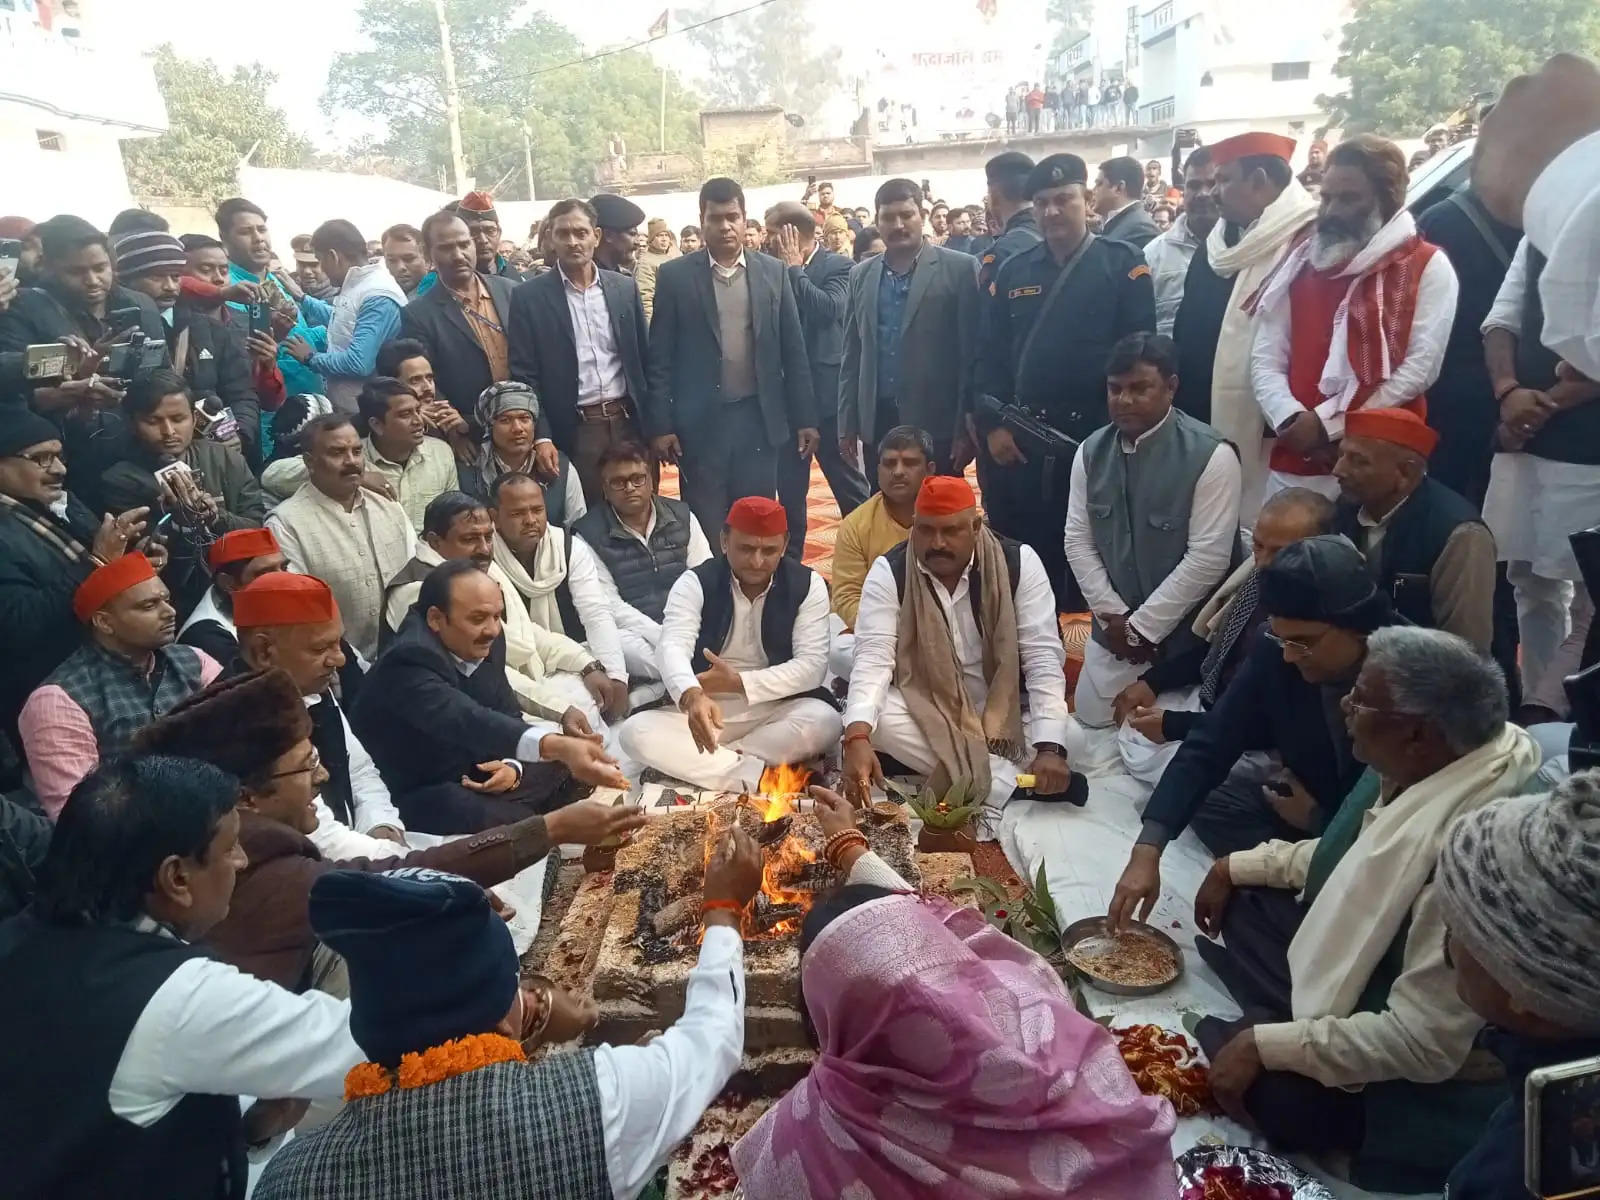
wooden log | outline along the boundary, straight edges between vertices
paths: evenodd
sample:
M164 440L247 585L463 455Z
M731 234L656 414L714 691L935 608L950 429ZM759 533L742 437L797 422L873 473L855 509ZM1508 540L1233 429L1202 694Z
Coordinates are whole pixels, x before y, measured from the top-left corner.
M658 937L665 937L700 917L701 897L697 895L690 895L668 904L657 912L651 919L652 927Z

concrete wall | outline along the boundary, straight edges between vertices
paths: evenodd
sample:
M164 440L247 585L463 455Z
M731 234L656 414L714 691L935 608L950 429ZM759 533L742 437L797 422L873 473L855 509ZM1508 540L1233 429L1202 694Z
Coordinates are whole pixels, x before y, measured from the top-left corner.
M729 149L740 146L756 144L771 137L781 141L786 139L788 127L781 108L722 110L705 111L700 114L700 123L703 146L708 150Z
M1157 152L1150 149L1171 146L1170 126L1144 128L1114 127L1106 129L1074 130L1008 138L1001 134L985 138L927 143L905 146L880 145L873 148L874 171L881 175L910 177L919 180L928 173L976 170L981 177L983 165L993 156L1012 149L1025 153L1036 161L1054 153L1073 153L1083 158L1091 167L1108 158L1124 154L1143 155Z

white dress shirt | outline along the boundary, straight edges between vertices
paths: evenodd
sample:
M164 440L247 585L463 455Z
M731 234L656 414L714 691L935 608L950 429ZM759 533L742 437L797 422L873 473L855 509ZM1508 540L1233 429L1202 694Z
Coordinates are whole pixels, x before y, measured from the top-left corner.
M591 284L585 289L573 281L558 263L569 314L572 322L579 380L578 405L583 406L626 395L626 380L597 267Z
M573 536L570 547L568 566L569 590L584 626L587 642L596 657L605 667L610 678L625 682L628 678L619 631L626 630L637 634L653 644L660 638L661 625L623 600L605 564L581 536ZM687 567L691 569L711 558L711 550L697 519L691 516L686 556ZM656 525L656 514L653 506L643 535L623 525L636 539L646 544Z
M211 958L193 958L181 964L152 995L130 1032L107 1092L108 1105L117 1116L146 1129L164 1117L191 1092L275 1099L335 1100L342 1096L347 1071L366 1058L349 1034L349 1002L315 990L299 995Z
M1587 378L1600 380L1600 270L1595 266L1600 259L1600 130L1575 141L1543 170L1529 191L1523 213L1523 226L1530 241L1549 259L1538 284L1546 322L1541 337L1544 344Z
M1238 455L1227 443L1219 443L1195 485L1189 518L1187 548L1179 562L1130 617L1130 624L1150 643L1160 643L1215 589L1226 573L1238 533L1241 470ZM1127 615L1130 607L1115 590L1096 545L1087 507L1087 474L1081 445L1073 459L1064 539L1066 555L1091 611L1105 615ZM1134 454L1139 443L1159 430L1172 415L1129 445L1119 435L1117 444L1124 454Z
M1029 700L1029 741L1065 744L1069 720L1065 694L1065 653L1057 622L1055 595L1040 561L1032 547L1021 545L1019 579L1014 598L1020 656ZM882 556L872 564L864 581L855 629L856 645L844 725L860 722L875 725L894 675L900 601L889 560ZM951 631L970 702L981 711L987 696L987 682L983 672L983 642L972 609L969 591L971 564L951 594L919 563L915 566L928 576Z
M799 695L821 686L826 675L829 640L828 622L829 602L827 588L820 575L810 571L810 587L797 612L793 632L793 657L785 662L770 665L761 638L761 621L771 586L754 600L747 598L736 580L732 581L733 615L726 642L713 652L739 672L745 697L719 696L716 701L728 712ZM704 597L699 575L686 570L672 586L666 603L657 654L662 679L675 703L687 690L700 686L691 661L701 628Z
M328 702L333 704L340 718L348 762L349 781L351 790L353 829L364 834L378 827L388 827L403 833L405 825L373 760L353 731L341 706L329 696ZM308 709L322 702L323 696L316 695L303 698Z
M703 1113L738 1068L743 1050L745 989L742 939L734 929L719 925L706 928L697 963L688 976L684 1014L660 1036L645 1045L596 1047L594 1058L605 1154L613 1196L620 1200L634 1198L698 1124Z
M1409 340L1402 360L1392 364L1391 374L1367 398L1362 408L1373 410L1402 405L1422 396L1438 377L1455 317L1459 284L1454 270L1443 251L1431 256L1421 276ZM1259 313L1250 356L1252 385L1259 405L1270 427L1276 429L1307 409L1291 392L1288 379L1291 345L1291 303L1263 306ZM1347 403L1339 397L1325 398L1315 409L1330 440L1342 437Z

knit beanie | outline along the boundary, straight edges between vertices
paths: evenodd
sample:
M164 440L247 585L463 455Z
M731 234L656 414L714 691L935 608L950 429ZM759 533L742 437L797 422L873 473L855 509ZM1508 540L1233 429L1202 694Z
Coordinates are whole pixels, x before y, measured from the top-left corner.
M332 402L324 395L312 393L302 393L286 397L274 415L273 427L275 441L286 446L294 444L301 432L310 421L333 411Z
M1581 1035L1600 1034L1600 771L1590 770L1563 781L1553 793L1500 799L1462 816L1447 830L1436 875L1444 918L1451 933L1523 1009Z
M385 873L336 870L318 877L309 895L309 921L318 939L345 959L350 982L350 1034L374 1062L393 1069L405 1054L422 1051L465 1036L490 1032L510 1012L519 984L519 962L506 922L492 910L483 887L464 878L425 868L401 868Z
M47 442L61 442L62 430L49 420L35 413L23 403L0 403L0 457L11 457L32 446Z
M129 280L157 270L164 270L180 274L186 270L187 254L183 245L174 235L159 230L128 233L113 242L116 276L122 280Z
M1377 589L1360 550L1345 536L1332 534L1309 537L1285 546L1259 574L1261 604L1267 615L1292 620L1318 621L1359 633L1369 633L1396 620L1386 594Z

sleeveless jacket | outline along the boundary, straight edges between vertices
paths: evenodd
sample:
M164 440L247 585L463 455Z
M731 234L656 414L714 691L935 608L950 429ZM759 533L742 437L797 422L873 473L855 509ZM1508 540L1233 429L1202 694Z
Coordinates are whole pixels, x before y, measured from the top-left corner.
M793 632L799 609L809 593L814 572L794 559L784 555L775 573L762 610L760 633L762 646L770 666L793 659ZM693 670L700 672L709 668L706 651L721 652L731 629L734 606L732 573L725 556L719 555L693 569L701 584L702 594L701 622L692 659ZM837 701L826 688L818 688L804 694L826 700L837 708Z
M48 926L26 911L0 925L0 1024L11 1034L0 1042L0 1070L7 1082L0 1092L0 1124L6 1131L5 1195L63 1200L243 1200L248 1176L238 1097L190 1093L153 1125L139 1126L112 1112L107 1094L131 1032L153 995L184 962L204 955L200 949L161 935L120 925Z
M662 621L666 598L676 580L687 567L687 549L693 520L689 507L684 502L656 495L653 501L655 508L655 526L646 545L623 525L609 504L600 504L572 525L572 532L584 539L606 567L623 600L656 622Z
M1116 425L1104 425L1083 442L1081 454L1087 480L1086 506L1096 549L1113 587L1131 611L1137 610L1174 570L1186 554L1195 487L1223 438L1214 428L1175 408L1164 423L1139 441L1133 453L1124 452ZM1162 643L1159 658L1194 649L1200 639L1192 630L1198 604ZM1109 643L1097 619L1091 634L1103 647Z
M1432 570L1450 537L1462 523L1483 523L1478 512L1468 501L1428 476L1388 522L1376 550L1367 556L1367 564L1379 589L1388 594L1398 613L1411 623L1423 627L1434 627L1436 622L1432 604L1430 579ZM1359 504L1341 503L1337 511L1337 529L1358 545L1365 544L1364 532L1358 520Z
M1553 414L1523 447L1525 452L1548 460L1586 465L1600 466L1600 401L1591 401ZM1543 389L1554 385L1559 357L1543 345L1541 338L1545 316L1537 284L1548 259L1529 244L1527 250L1527 272L1516 358L1517 379L1525 386Z
M64 661L45 682L59 686L87 715L93 727L101 761L125 749L136 732L202 689L201 660L195 648L176 643L155 651L153 669L148 677L130 662L88 641Z

